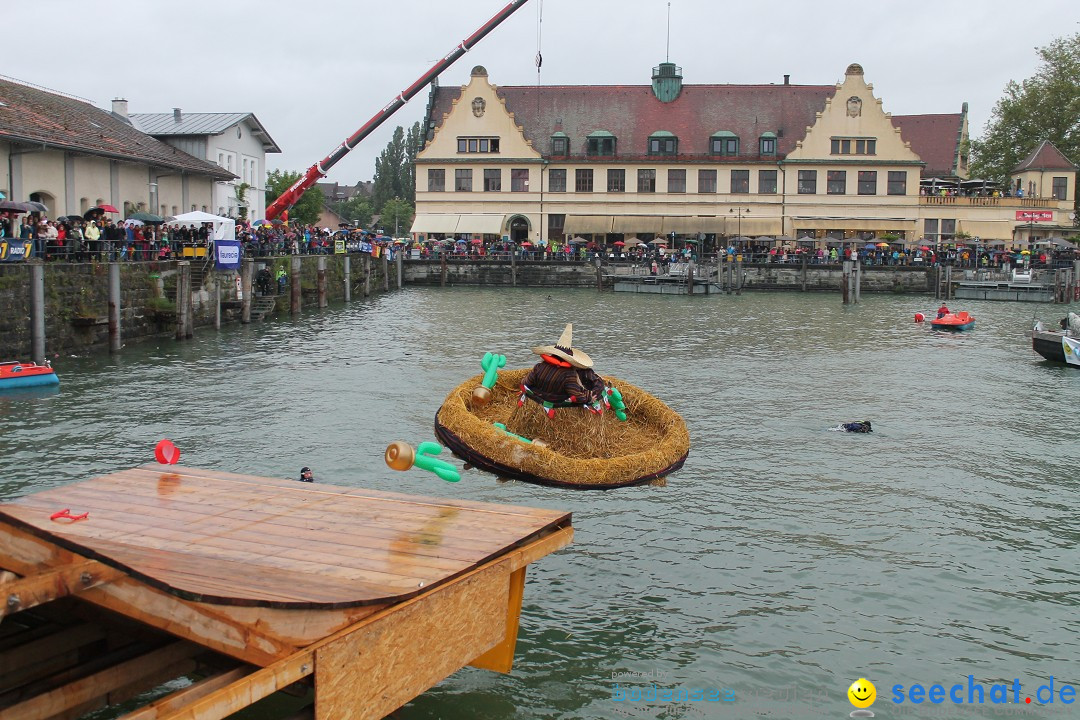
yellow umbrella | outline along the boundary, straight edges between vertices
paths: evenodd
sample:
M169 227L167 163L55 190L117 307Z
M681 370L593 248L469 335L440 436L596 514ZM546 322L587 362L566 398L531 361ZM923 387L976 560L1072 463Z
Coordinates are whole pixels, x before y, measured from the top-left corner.
M889 247L888 243L883 242L879 242L876 247L883 248L887 248Z
M1031 253L1030 251L1025 249L1026 250L1022 250L1020 254L1025 255L1030 255Z

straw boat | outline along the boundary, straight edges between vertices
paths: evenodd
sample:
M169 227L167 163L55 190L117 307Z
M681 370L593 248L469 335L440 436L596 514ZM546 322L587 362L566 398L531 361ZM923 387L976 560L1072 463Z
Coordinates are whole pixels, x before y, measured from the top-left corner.
M608 489L656 482L682 467L689 452L689 433L681 416L651 394L617 378L607 378L608 385L619 388L626 406L627 421L619 421L611 410L598 415L580 407L557 408L554 418L548 419L540 405L529 400L519 407L520 387L529 369L500 372L488 406L473 408L470 402L472 391L483 382L480 374L451 390L435 417L435 433L441 443L469 464L500 476L545 485L586 489ZM495 423L504 424L505 430L498 428ZM543 440L543 446L530 441Z

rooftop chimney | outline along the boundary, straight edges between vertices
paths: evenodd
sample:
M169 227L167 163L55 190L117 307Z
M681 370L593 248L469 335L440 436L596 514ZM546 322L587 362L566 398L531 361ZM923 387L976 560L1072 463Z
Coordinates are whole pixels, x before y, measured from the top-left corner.
M180 123L182 119L182 114L180 108L173 108L173 118L175 123Z
M790 85L790 74L784 74L784 85Z
M112 112L124 118L128 118L128 102L126 99L116 98L112 100Z

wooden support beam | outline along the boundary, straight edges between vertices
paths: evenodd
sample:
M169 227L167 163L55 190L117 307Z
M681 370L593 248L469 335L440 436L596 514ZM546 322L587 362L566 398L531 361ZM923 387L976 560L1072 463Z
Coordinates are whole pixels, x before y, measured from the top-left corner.
M122 571L107 566L97 561L85 560L32 574L18 580L3 584L0 606L0 620L6 615L44 604L65 596L76 594L111 581L125 575Z
M520 615L525 582L526 568L522 566L511 574L509 580L509 592L506 613L506 630L503 641L470 662L470 666L502 673L509 673L512 669L518 633Z
M202 679L187 687L161 698L142 708L122 716L117 720L158 720L182 709L187 705L203 698L208 695L243 679L253 671L252 666L244 666L220 672Z
M15 688L72 667L78 663L82 649L89 645L103 641L106 636L104 629L99 626L87 623L70 628L62 628L50 635L35 638L0 653L0 694Z
M145 683L150 682L151 686L160 680L162 674L174 676L194 667L193 656L205 651L197 645L183 641L179 641L84 677L5 709L2 714L5 718L17 718L21 720L45 720L59 717L72 717L66 713L77 711L80 715L95 707L100 707L119 700L116 692L125 689L133 693L145 688Z
M167 713L160 713L155 720L220 720L247 707L279 690L312 674L314 669L314 653L311 649L301 651L273 665L256 671L191 703Z

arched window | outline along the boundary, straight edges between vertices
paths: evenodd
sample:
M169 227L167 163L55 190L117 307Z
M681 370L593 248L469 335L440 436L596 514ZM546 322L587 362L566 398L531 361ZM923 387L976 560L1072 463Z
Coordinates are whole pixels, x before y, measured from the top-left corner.
M648 155L674 156L678 154L678 138L672 133L668 131L658 131L650 135L648 142Z
M733 132L727 131L720 131L713 134L710 138L710 154L720 156L737 156L739 153L739 138Z
M84 214L90 207L89 203L89 199L85 197L80 198L80 214Z

